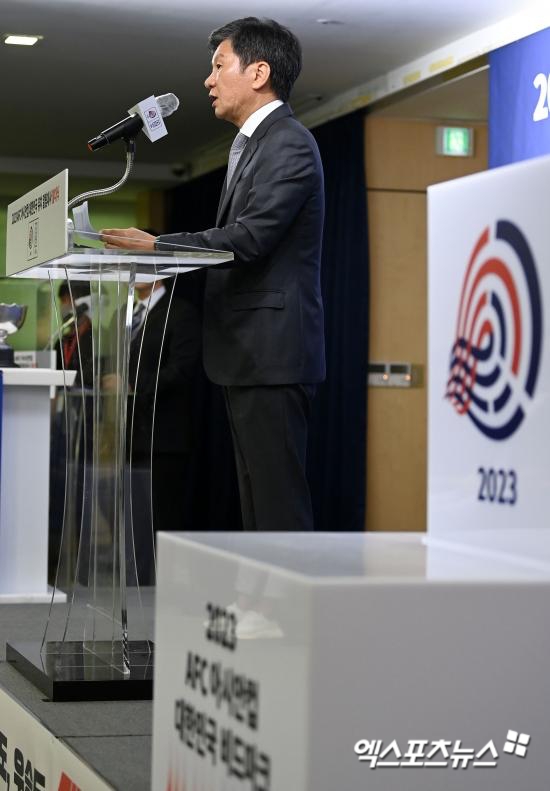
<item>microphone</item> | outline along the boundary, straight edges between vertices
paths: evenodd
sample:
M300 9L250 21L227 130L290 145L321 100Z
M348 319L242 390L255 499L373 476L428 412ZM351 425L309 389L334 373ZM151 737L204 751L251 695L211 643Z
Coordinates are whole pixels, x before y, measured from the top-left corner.
M97 136L88 141L88 147L90 151L98 150L104 146L122 138L126 140L133 139L140 131L144 125L144 121L139 113L131 113L127 117L103 131ZM179 106L179 99L172 93L167 93L155 98L162 118L167 117L175 112Z
M163 118L167 117L174 113L178 108L180 103L178 98L172 93L167 93L155 98L161 110L161 114Z

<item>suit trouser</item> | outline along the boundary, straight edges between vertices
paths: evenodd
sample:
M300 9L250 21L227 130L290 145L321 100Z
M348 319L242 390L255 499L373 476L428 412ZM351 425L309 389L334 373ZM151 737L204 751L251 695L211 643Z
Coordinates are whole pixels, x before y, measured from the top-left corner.
M306 476L307 422L315 389L314 385L291 384L241 387L223 387L234 446L244 529L267 531L306 531L314 529L310 494Z
M149 456L139 456L134 459L132 465L132 518L134 534L134 544L138 579L141 585L155 585L154 567L152 550L157 531L181 531L194 529L186 511L186 478L189 469L190 453L170 453L153 455L151 480L151 460Z

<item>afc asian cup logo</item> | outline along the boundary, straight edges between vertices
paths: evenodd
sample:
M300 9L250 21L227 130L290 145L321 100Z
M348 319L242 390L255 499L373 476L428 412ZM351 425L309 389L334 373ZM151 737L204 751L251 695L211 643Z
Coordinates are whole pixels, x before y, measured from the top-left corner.
M472 252L462 286L456 329L456 338L452 348L446 395L459 415L466 415L483 434L492 440L506 440L517 430L525 417L527 405L534 395L540 368L543 322L540 288L534 259L527 240L517 225L507 220L498 220L493 233L489 227L483 231Z

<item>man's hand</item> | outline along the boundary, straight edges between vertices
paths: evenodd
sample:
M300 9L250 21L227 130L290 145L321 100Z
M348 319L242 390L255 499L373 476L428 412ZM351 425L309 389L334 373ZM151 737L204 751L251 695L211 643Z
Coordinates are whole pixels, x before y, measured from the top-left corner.
M102 388L105 392L113 393L117 393L121 389L122 385L122 381L120 375L115 373L104 375L101 380Z
M100 231L101 239L104 243L106 248L120 248L134 250L141 250L154 251L154 245L155 237L150 234L135 228L128 228L124 229L103 229Z
M122 379L120 375L116 373L110 373L112 374L107 374L102 377L101 382L103 392L108 393L117 394L121 390L122 386ZM132 395L133 391L132 386L128 383L128 393Z

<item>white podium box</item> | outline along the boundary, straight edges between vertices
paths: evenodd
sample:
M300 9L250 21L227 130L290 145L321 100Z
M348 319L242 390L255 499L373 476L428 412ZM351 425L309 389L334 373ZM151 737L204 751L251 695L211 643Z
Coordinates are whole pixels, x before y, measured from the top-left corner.
M550 317L550 192L550 157L543 157L429 187L429 357L428 532L440 534L459 531L523 529L548 526L540 518L550 510L550 347L547 328Z
M422 534L190 534L159 534L152 787L260 791L455 791L546 791L550 774L550 689L547 684L550 649L550 563L535 568L528 562L426 544Z
M0 603L17 602L45 602L51 600L52 594L47 585L49 476L50 462L50 391L53 386L63 386L63 372L47 369L3 368L2 372L4 389L3 396L0 497ZM75 372L67 372L68 384L74 382ZM65 598L61 592L56 592L57 601Z

